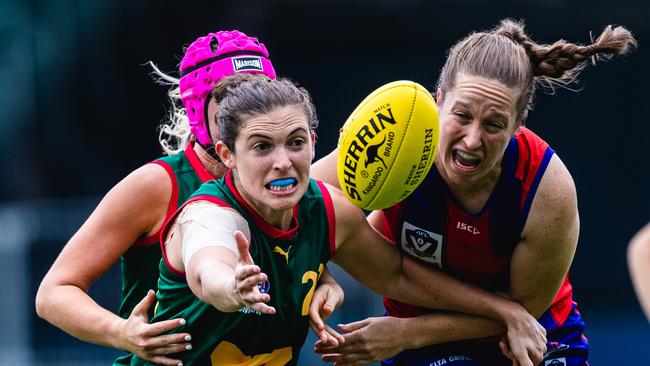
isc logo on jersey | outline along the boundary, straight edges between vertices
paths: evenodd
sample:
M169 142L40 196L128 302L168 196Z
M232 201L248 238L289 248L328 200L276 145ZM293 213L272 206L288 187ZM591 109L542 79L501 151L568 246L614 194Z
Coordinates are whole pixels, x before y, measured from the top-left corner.
M442 269L442 254L443 236L439 234L428 231L411 224L405 221L402 226L401 239L401 246L404 251L426 262L431 263Z
M383 86L371 93L352 113L341 130L337 166L337 173L340 185L347 198L356 205L367 210L387 208L404 199L417 188L432 166L437 149L439 132L437 108L429 92L419 84L409 81L397 81Z

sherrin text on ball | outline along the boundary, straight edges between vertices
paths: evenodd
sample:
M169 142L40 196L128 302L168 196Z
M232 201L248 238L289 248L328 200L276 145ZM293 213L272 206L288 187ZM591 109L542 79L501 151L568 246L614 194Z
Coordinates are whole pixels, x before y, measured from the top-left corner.
M337 173L341 188L348 199L356 205L366 210L383 209L398 203L414 191L423 180L433 163L438 146L439 132L439 123L437 107L431 94L420 84L410 81L395 81L380 87L363 100L348 118L341 131L338 144Z

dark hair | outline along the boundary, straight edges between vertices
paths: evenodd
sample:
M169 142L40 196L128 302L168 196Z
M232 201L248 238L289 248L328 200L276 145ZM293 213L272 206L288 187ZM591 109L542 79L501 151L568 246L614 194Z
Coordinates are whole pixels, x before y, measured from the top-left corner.
M520 92L516 107L518 124L524 122L528 112L532 107L536 83L552 87L556 85L566 85L574 81L589 59L594 63L598 60L611 58L615 55L624 54L637 45L636 40L626 28L620 26L614 27L608 25L594 43L586 46L578 45L560 40L551 45L535 43L524 33L524 22L505 19L500 22L499 26L490 31L473 33L453 46L449 51L448 57L440 75L437 86L440 90L442 100L448 91L453 89L458 73L495 80Z
M287 79L281 78L274 80L262 75L238 74L222 79L220 83L213 91L213 95L219 106L215 117L217 122L219 139L231 150L235 151L234 143L240 128L243 118L254 115L266 114L276 108L293 105L300 106L303 110L308 119L310 131L314 130L318 125L318 121L315 108L310 95L307 90Z

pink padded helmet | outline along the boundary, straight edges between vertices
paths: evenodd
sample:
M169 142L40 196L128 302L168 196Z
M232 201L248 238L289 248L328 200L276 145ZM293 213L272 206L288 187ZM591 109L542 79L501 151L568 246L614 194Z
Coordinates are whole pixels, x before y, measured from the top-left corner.
M207 97L218 81L224 77L240 72L266 75L270 78L275 79L276 75L265 46L253 37L249 37L239 30L211 33L194 41L187 49L180 65L180 91L182 101L185 107L191 131L202 145L208 145L212 143L206 122Z

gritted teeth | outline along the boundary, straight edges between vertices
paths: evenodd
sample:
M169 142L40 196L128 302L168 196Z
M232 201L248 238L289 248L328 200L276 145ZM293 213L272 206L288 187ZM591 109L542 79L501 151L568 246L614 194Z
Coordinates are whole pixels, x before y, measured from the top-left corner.
M266 185L267 189L269 189L275 191L284 191L289 190L294 187L294 186L297 182L298 181L294 178L284 178L286 179L281 179L275 180L271 182Z
M453 155L454 161L458 164L462 166L471 168L476 166L481 162L481 158L462 152L463 151L454 150Z

